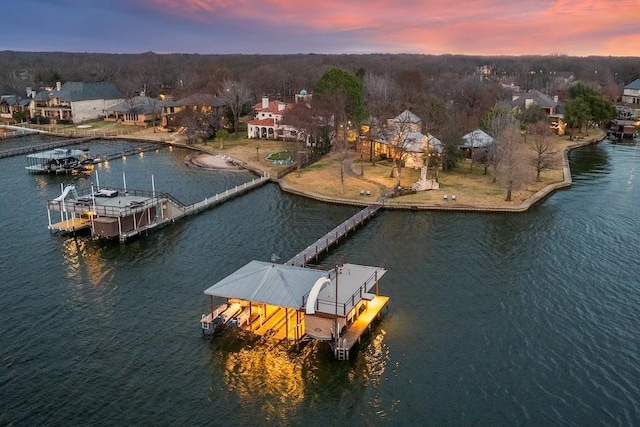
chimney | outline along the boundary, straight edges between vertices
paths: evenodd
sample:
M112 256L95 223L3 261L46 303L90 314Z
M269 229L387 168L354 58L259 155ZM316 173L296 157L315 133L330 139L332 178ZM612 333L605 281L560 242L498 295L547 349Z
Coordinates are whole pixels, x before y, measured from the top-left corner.
M263 96L262 99L262 107L263 109L267 109L269 106L269 97L267 96Z
M59 91L61 90L61 83L62 82L58 81L56 83L56 90Z
M278 104L278 111L284 111L286 107L286 104L284 102L280 101Z
M554 102L557 103L558 103L558 95L554 95L553 98Z

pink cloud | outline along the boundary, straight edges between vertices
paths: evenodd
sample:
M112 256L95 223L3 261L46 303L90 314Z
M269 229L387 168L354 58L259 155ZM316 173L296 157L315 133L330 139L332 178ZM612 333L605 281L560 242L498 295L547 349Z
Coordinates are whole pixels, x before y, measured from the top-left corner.
M390 1L386 0L329 0L310 3L293 0L265 0L258 2L243 0L150 0L156 9L202 23L210 23L236 21L246 26L299 35L316 36L341 36L350 41L349 47L362 46L362 50L375 51L426 53L501 54L546 54L550 53L620 55L637 55L626 43L638 41L638 0L619 0L613 4L606 0L525 0L517 2L510 0L461 0L454 2L447 0L435 0L427 3L415 0Z

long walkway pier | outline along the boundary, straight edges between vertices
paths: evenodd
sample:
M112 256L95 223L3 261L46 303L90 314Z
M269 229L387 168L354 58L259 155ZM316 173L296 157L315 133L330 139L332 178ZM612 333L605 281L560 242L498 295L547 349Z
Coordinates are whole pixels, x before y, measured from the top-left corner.
M37 134L38 132L34 130L22 129L16 129L18 130L14 130L7 132L0 132L0 139L7 139L14 138L31 135Z
M289 260L284 264L286 265L302 267L314 260L354 229L375 215L382 206L379 202L366 207L339 225Z
M84 143L97 138L92 136L92 137L77 138L69 139L42 144L33 146L25 147L2 151L0 153L0 158L10 157L15 156L50 150L66 146L70 146L79 144Z
M252 180L243 184L227 190L212 197L208 197L201 201L190 205L185 205L180 202L166 193L161 194L163 199L174 206L176 213L162 220L147 223L128 231L120 231L119 236L120 242L124 242L129 239L139 235L151 229L165 226L185 217L196 214L220 204L265 184L270 180L269 176L264 176Z

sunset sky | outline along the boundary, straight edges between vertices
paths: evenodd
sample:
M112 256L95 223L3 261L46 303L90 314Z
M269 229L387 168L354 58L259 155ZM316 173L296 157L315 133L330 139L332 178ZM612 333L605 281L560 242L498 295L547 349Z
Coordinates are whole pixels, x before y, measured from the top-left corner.
M290 53L402 53L490 55L564 54L574 56L602 55L609 56L640 56L640 0L423 0L264 0L260 1L238 0L20 0L3 2L0 32L0 50L131 53L151 51L159 53L258 53L267 54Z

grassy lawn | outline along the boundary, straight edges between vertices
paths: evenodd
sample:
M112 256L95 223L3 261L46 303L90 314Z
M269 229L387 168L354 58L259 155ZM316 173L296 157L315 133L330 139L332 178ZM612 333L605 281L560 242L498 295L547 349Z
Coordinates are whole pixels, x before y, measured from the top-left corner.
M542 172L540 182L530 182L527 186L512 193L512 201L506 202L506 188L498 183L494 183L490 173L485 174L483 165L475 163L472 168L469 159L463 161L452 171L438 171L439 189L387 199L388 203L411 203L437 205L451 204L443 199L443 194L456 195L458 205L508 207L515 207L549 184L560 182L564 179L562 163L562 149L576 143L563 136L555 139L553 150L557 152L556 166L551 170ZM289 173L280 180L297 191L314 193L329 197L372 202L390 193L397 184L399 178L390 176L391 166L390 161L379 161L374 164L367 162L362 163L355 153L350 153L346 159L336 153L330 153L317 162L304 168ZM230 138L221 145L219 141L209 141L192 146L210 154L225 154L246 163L256 170L266 171L274 176L289 165L275 165L270 161L265 159L269 154L293 150L290 142L241 138ZM420 170L404 168L401 173L401 186L407 188L420 179ZM599 140L602 135L592 131L593 135L581 138L582 143L592 140ZM433 178L435 171L431 167L428 172L428 179Z
M490 173L485 174L483 165L474 164L472 169L470 159L463 160L453 171L438 171L438 181L441 189L420 192L390 199L389 202L408 203L417 203L439 205L451 203L443 200L443 195L456 195L458 204L477 206L489 206L508 207L517 206L546 186L564 180L562 164L562 149L576 143L564 136L556 138L553 149L557 152L556 166L552 170L543 171L539 182L532 181L523 188L512 193L512 201L506 202L506 188L498 183L494 183ZM334 153L325 157L320 161L302 170L291 173L283 178L286 183L297 190L306 190L332 197L360 200L376 200L397 185L397 177L390 177L391 165L390 161L380 161L373 164L354 158L352 162L348 162L351 166L351 172L343 175L343 186L340 177L340 157ZM420 170L403 168L401 175L401 184L405 189L420 179ZM371 197L361 196L361 190L370 191ZM434 178L434 171L432 167L428 172L428 179ZM591 135L590 139L599 139L599 135Z

